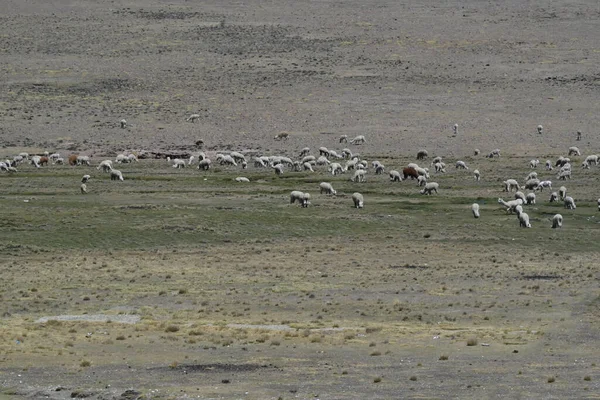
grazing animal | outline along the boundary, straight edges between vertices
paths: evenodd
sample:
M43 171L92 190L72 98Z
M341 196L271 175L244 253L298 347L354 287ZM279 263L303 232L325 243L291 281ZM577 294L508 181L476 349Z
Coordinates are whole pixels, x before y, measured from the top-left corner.
M479 211L480 207L478 203L473 203L471 207L474 218L480 218L480 213Z
M526 204L529 205L535 205L536 203L536 197L535 193L528 193L526 196Z
M561 214L557 214L553 216L552 221L552 228L554 229L558 228L562 228L563 218Z
M513 188L517 191L520 190L520 187L517 181L513 179L509 179L503 182L504 186L504 190L502 191L511 192Z
M172 167L177 169L181 169L185 168L186 164L184 160L176 158L172 160L173 164Z
M457 161L455 165L455 168L466 169L468 170L469 169L465 162L463 161Z
M348 141L348 135L341 135L339 139L339 143L347 143Z
M561 186L559 189L559 192L560 200L564 200L566 196L567 188L565 186Z
M211 164L212 164L211 160L207 158L200 160L199 164L198 165L198 169L204 170L208 170L211 168Z
M279 176L283 175L284 171L284 166L282 164L278 164L273 166L272 167L277 175Z
M417 179L418 186L425 186L427 184L427 180L426 176L420 175Z
M582 136L582 132L581 131L577 131L577 135L576 139L577 141L581 141Z
M539 179L531 179L527 180L524 187L528 190L533 190L539 185L540 181Z
M521 212L518 216L520 227L527 228L531 228L531 225L529 221L529 217L527 213Z
M505 201L501 198L498 198L498 203L504 205L502 206L506 207L506 212L512 214L517 206L522 206L523 202L523 200L519 198L519 199L512 200L507 202Z
M338 193L337 192L330 183L326 182L321 182L320 185L320 193L322 194L324 193L328 195L335 195Z
M500 149L495 149L486 157L489 158L500 157Z
M552 189L552 182L549 180L544 180L546 181L541 181L535 189L536 190L544 191L542 190L545 188Z
M428 153L427 150L423 149L417 152L417 157L416 155L417 160L422 160L428 157Z
M110 173L110 176L111 180L115 180L124 181L124 178L122 172L118 170L114 169L112 169Z
M87 185L84 183L83 182L80 186L81 195L82 194L86 194L88 193L87 189Z
M307 208L310 203L310 194L299 191L292 191L290 194L290 204L294 204L296 201L300 204L302 208Z
M310 148L308 147L306 147L302 149L299 155L299 157L303 157L308 155L310 152Z
M200 119L200 114L191 114L186 120L187 122L191 122L194 123L198 120Z
M351 144L356 145L360 145L366 143L366 140L364 135L360 135L358 136L357 136L350 141Z
M474 177L476 181L480 181L480 174L479 170L475 169L477 170L472 171L474 172Z
M365 182L366 180L366 171L362 169L358 169L360 170L356 170L352 178L350 179L354 182Z
M412 179L418 179L419 174L415 168L411 167L407 167L402 170L403 177L404 181L405 180L409 177Z
M329 151L326 147L320 147L319 150L319 155L321 156L325 156L325 157L329 156L330 152Z
M574 199L570 196L566 196L564 199L564 208L569 209L576 209L576 205Z
M289 137L289 133L287 132L280 132L273 138L276 140L287 140Z
M454 124L453 127L453 134L456 135L458 134L458 124Z
M110 172L110 171L112 168L112 160L104 160L99 164L97 168L98 170L102 169L104 173L105 172Z
M474 149L474 156L478 156L480 153L480 149L476 149L478 148Z
M553 170L553 168L552 164L550 160L546 160L545 166L546 170L550 170L549 171Z
M573 146L569 148L568 152L568 156L574 155L579 156L581 156L581 153L578 147L574 146Z
M91 177L90 175L84 175L82 178L81 182L83 183L87 183Z
M332 174L333 175L342 174L344 171L344 169L341 164L337 163L331 163L328 168L328 169Z
M553 202L557 202L559 197L557 193L558 192L552 192L550 196L549 202L551 203Z
M538 159L534 159L530 161L530 168L535 169L539 165L540 161Z
M307 162L303 163L303 170L305 171L309 171L314 172L314 169L312 167L313 164L310 162Z
M363 208L364 206L364 198L362 194L358 192L356 192L352 194L352 198L353 202L355 208Z
M538 134L542 134L543 132L543 127L541 124L537 126L537 130Z
M402 181L402 176L397 170L393 170L389 172L390 180L394 182L398 182Z
M127 121L125 119L121 119L120 121L120 125L121 129L127 128L126 127L127 125Z
M68 157L68 161L69 165L74 166L78 164L77 162L78 156L76 155L71 155Z
M234 179L236 180L234 181L239 182L250 182L250 180L246 177L238 177Z
M438 183L434 182L428 182L430 183L426 183L424 187L420 192L421 194L430 195L434 192L437 194L438 193L439 185Z

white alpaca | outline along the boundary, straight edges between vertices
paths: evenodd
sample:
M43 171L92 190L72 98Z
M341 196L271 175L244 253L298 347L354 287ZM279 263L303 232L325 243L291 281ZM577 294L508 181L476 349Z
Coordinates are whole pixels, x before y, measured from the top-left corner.
M476 169L476 170L473 171L475 180L478 181L480 181L480 171Z
M561 186L559 189L559 192L560 200L564 200L566 196L567 188L565 186Z
M322 194L324 193L328 195L335 195L338 193L337 192L330 183L326 182L321 182L320 185L320 193Z
M430 195L434 192L437 194L438 193L439 185L438 183L434 182L428 182L430 183L426 183L424 187L420 192L421 194Z
M549 202L551 203L554 202L558 202L558 197L559 199L557 192L552 192L550 196Z
M355 192L354 194L353 192L352 198L354 205L355 208L363 208L364 206L364 199L362 194L357 192Z
M394 182L401 182L402 180L402 176L400 172L396 170L393 170L389 172L390 180Z
M82 178L81 182L83 183L87 183L91 177L90 175L84 175Z
M460 160L456 162L455 166L458 170L458 168L465 169L469 169L465 162Z
M564 208L569 209L576 209L576 205L574 199L570 196L566 196L564 200Z
M534 159L530 161L530 168L535 169L539 165L540 161L538 159Z
M328 168L328 169L334 176L340 174L344 173L344 169L341 164L336 162L337 163L331 163Z
M366 171L361 169L357 170L356 170L352 178L350 179L354 182L366 182Z
M527 213L521 212L518 216L518 217L520 223L520 227L529 228L531 228L531 225L529 221L529 217Z
M114 169L112 169L110 173L111 180L115 180L124 181L124 178L122 172L118 170Z
M504 190L502 191L511 192L513 188L516 191L520 190L520 187L518 183L515 179L509 179L503 182L504 186Z
M82 194L86 194L88 193L87 189L87 185L84 183L83 182L80 186L81 195Z
M473 203L471 207L474 218L480 218L480 214L479 210L480 208L479 204L475 203Z
M302 208L307 208L310 203L310 194L299 191L292 191L290 194L290 204L294 204L296 201L300 204Z
M198 165L198 169L204 170L208 170L211 168L211 164L212 164L211 160L207 158L205 158L200 161Z
M526 196L526 204L529 205L535 205L536 203L536 197L535 193L528 193Z
M554 229L558 228L562 228L563 218L561 214L556 214L552 219L552 228Z
M299 155L299 157L303 157L308 155L310 152L310 148L308 147L306 147L302 149Z
M553 168L552 164L550 160L546 160L545 166L546 170L550 170L549 171L553 170Z
M187 122L191 122L194 123L201 118L199 114L191 114L186 120Z
M366 143L366 140L364 135L360 135L358 136L357 136L350 141L350 143L356 145L360 145Z
M522 206L523 202L523 200L521 199L517 199L509 201L508 202L503 200L504 199L498 198L498 203L504 205L502 206L506 207L506 212L508 213L514 213L517 206Z
M251 181L246 177L238 177L234 179L236 180L234 181L238 182L242 182L246 183Z

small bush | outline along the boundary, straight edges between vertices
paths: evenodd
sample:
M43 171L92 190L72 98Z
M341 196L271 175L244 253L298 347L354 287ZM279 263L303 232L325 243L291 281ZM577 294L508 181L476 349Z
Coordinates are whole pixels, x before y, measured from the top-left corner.
M179 331L179 327L175 325L171 325L166 328L165 332L170 333L174 333Z
M412 381L417 381L417 377L415 376L411 376L409 379Z
M374 378L373 382L376 383L380 383L382 379L381 377L377 377L375 378Z
M439 361L440 360L444 361L449 359L449 356L447 355L442 355L439 357Z
M554 383L556 379L554 378L556 377L551 376L553 377L549 377L547 381L549 383Z
M467 340L467 346L475 346L479 343L478 342L477 338L473 337L472 337Z
M87 360L83 360L82 362L81 360L80 366L84 368L90 367L91 366L91 362Z

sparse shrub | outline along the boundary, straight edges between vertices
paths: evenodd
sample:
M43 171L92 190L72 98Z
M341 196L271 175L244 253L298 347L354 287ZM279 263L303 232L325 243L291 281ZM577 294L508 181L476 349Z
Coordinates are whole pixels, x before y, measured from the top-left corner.
M380 383L382 379L381 377L375 377L373 381L375 383Z
M91 366L91 362L87 360L83 360L82 362L81 360L80 366L84 368L90 367Z
M548 378L547 382L550 383L554 383L556 379L554 379L556 378L552 376Z
M467 339L467 346L475 346L479 343L478 342L477 338L473 337Z
M121 340L125 340L125 336L121 335L119 336L118 337L117 335L116 340L120 340L121 342Z
M591 381L591 377L590 376L586 376L582 379L584 379L584 381Z
M170 333L174 333L179 331L179 327L175 325L169 325L165 330L165 332Z
M417 377L415 376L411 376L409 379L412 381L417 381Z
M439 361L440 360L444 361L449 359L449 356L447 355L442 355L439 357Z
M370 356L380 356L381 354L381 352L379 351L375 351L371 353Z

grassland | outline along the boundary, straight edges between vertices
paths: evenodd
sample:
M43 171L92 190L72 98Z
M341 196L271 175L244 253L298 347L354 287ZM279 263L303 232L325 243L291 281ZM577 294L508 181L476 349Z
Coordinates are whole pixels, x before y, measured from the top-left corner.
M439 397L442 392L464 393L463 399L501 396L581 397L598 392L596 354L599 309L597 257L598 212L593 189L600 173L597 169L576 171L576 178L565 183L578 205L575 211L548 202L549 192L538 193L537 205L526 206L533 228L524 229L496 203L508 175L522 181L529 171L527 158L509 156L498 159L464 157L469 165L482 171L482 181L475 182L470 171L454 170L430 178L441 186L439 195L421 196L414 181L391 183L386 175L369 175L366 184L351 183L346 175L332 177L322 168L316 173L288 173L278 178L270 170L217 168L207 173L192 169L176 170L160 159L120 166L127 180L116 183L92 167L52 166L40 169L24 165L16 175L0 174L0 199L3 203L0 238L2 280L0 284L0 387L18 394L117 396L132 387L148 398L188 396L236 398L393 398L402 390L414 397ZM108 322L37 320L47 315L107 315ZM289 204L289 191L296 189L312 193L312 205L306 209ZM410 157L386 158L365 154L366 159L380 159L390 170L414 160ZM339 193L334 197L317 194L320 181L331 181ZM350 196L355 190L365 194L365 209L353 209ZM565 218L563 229L551 230L550 217L560 212ZM78 192L82 174L92 173L87 196ZM115 322L120 314L140 317L135 325ZM476 201L481 205L481 219L473 219L469 206ZM249 176L251 183L236 183L235 176ZM554 179L554 173L538 170L540 177Z

